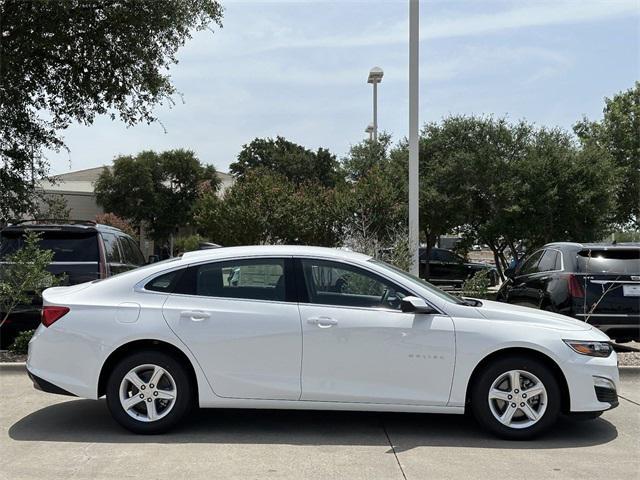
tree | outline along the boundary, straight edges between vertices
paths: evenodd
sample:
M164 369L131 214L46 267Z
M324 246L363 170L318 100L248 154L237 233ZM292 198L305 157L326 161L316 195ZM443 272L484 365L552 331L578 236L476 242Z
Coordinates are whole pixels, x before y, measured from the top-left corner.
M385 132L380 134L377 141L368 139L351 146L349 153L343 160L343 166L346 175L351 181L356 181L365 176L374 166L379 165L383 166L389 163L389 153L392 143L391 135Z
M17 306L31 304L34 293L39 296L44 289L58 284L59 280L46 270L53 257L53 251L39 249L40 235L30 230L26 235L22 247L14 253L2 259L4 263L0 280L0 326L2 326Z
M230 172L240 180L253 170L270 171L283 176L297 185L307 182L317 182L326 187L334 187L341 179L341 174L339 170L339 164L335 156L326 149L320 148L315 152L278 136L275 140L268 138L256 138L248 144L244 145L236 161L230 165Z
M167 70L170 65L176 63L176 51L191 37L192 31L208 28L212 23L221 26L222 8L216 0L125 0L117 2L106 0L5 0L0 3L2 38L0 45L0 147L0 220L16 217L33 209L33 196L37 180L47 173L48 165L42 154L44 149L59 150L65 146L59 132L74 122L92 124L96 115L108 114L112 119L118 117L128 125L154 121L153 107L165 101L172 102L171 97L175 92Z
M117 228L134 238L138 239L138 234L136 230L129 222L113 213L104 213L102 214L97 214L95 218L95 222L101 224L108 225Z
M195 223L199 231L215 242L225 246L274 243L303 244L334 246L337 236L334 191L316 183L309 182L298 186L283 175L268 170L256 169L243 176L225 192L223 199L212 193L206 193L199 198L195 210Z
M192 217L194 205L198 197L200 189L205 188L216 191L220 182L212 165L203 166L192 151L179 149L162 152L144 151L135 156L122 156L115 159L112 170L105 168L95 184L96 199L104 209L132 222L136 226L143 224L148 227L150 236L155 240L165 240L179 227L188 224Z
M640 229L640 82L636 82L633 88L615 95L612 99L606 98L603 113L603 119L598 122L592 122L585 118L573 127L584 148L600 151L602 155L610 156L614 163L619 169L618 174L620 181L616 190L617 196L617 209L616 222L622 226L634 224L636 229Z
M618 182L615 165L611 158L601 151L587 147L578 149L568 132L558 129L541 128L535 131L522 159L514 167L512 175L515 180L514 204L517 208L507 220L520 227L509 232L511 242L521 238L529 251L552 241L572 241L581 242L598 241L606 234L615 219L616 209L615 189Z
M48 194L44 195L43 202L45 208L40 210L36 218L61 220L65 221L70 219L71 211L68 205L68 203L64 196L60 194Z
M515 253L517 243L523 243L531 249L548 242L565 240L588 241L600 239L611 223L611 212L616 212L613 194L616 171L608 155L589 148L579 149L570 135L563 130L538 128L524 121L515 123L483 116L452 116L438 123L427 124L421 132L420 147L420 228L428 250L434 245L440 235L456 231L469 239L490 245L500 275L508 262L505 253L507 247ZM391 153L392 162L398 164L391 172L400 172L401 177L393 183L404 190L402 194L405 199L408 151L406 141L402 141Z

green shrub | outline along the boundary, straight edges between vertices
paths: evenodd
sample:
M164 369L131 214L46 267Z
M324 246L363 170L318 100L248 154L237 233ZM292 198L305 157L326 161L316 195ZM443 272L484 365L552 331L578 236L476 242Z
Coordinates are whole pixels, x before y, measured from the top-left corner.
M488 298L490 283L490 269L477 271L474 275L464 282L462 289L462 295L474 298Z
M18 354L22 354L26 355L28 352L28 344L34 334L35 330L29 330L20 333L15 339L13 343L7 348L11 353Z
M198 250L200 243L206 241L204 238L197 234L188 236L179 237L175 240L174 249L175 253L182 253L190 251Z

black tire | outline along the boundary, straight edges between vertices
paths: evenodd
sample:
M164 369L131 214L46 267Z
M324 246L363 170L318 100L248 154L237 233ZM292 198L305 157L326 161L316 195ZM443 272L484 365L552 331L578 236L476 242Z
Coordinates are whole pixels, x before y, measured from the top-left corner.
M511 356L496 360L488 365L476 378L471 390L471 410L479 424L494 434L502 438L512 440L527 440L539 435L550 428L556 422L561 410L561 392L558 381L550 368L540 361L527 356ZM493 383L507 372L514 370L520 370L537 377L544 386L546 393L546 408L539 419L532 425L521 428L510 427L500 422L494 415L490 406L489 391ZM516 414L525 422L527 421L522 410L517 410ZM500 405L499 401L493 405Z
M176 426L193 407L194 399L194 389L187 371L180 361L165 353L151 350L136 353L124 358L115 366L110 375L107 382L106 394L108 407L114 419L121 425L132 432L140 434L156 434L164 432ZM141 421L128 414L120 400L120 386L125 377L131 370L144 365L153 365L161 367L171 376L175 384L176 395L171 407L165 416L154 421ZM146 405L141 401L137 408L146 410ZM162 408L163 402L161 400L158 408ZM154 405L158 405L154 399Z

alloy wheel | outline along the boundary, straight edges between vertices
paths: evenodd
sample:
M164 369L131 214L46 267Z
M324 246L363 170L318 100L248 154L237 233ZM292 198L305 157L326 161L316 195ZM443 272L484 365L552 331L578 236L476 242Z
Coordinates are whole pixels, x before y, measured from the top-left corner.
M123 378L120 384L119 393L120 403L125 412L134 419L144 422L153 422L164 418L174 407L178 393L175 381L169 372L160 366L152 364L144 364L131 369Z
M492 384L488 393L488 400L491 413L500 423L510 428L519 429L527 428L537 423L543 416L546 410L548 401L547 391L541 380L531 373L523 370L511 370L499 375Z

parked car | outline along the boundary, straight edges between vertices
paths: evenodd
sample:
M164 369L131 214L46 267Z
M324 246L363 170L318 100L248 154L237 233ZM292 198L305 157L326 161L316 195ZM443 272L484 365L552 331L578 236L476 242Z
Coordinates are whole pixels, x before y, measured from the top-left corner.
M502 286L496 296L499 301L552 311L573 317L596 326L613 338L619 341L640 340L640 244L621 244L615 245L568 243L551 243L534 252L523 260L514 270L508 269L506 273L509 278Z
M480 271L486 271L489 273L490 285L494 286L499 284L499 276L496 269L491 265L484 263L479 263L469 262L459 255L450 250L439 248L432 248L429 257L429 272L428 279L426 274L427 252L427 248L420 248L420 277L426 279L430 282L438 286L460 289L465 281Z
M561 412L593 417L617 405L618 361L605 334L574 318L496 302L457 298L410 274L362 254L318 247L252 246L195 251L110 278L75 286L45 289L42 321L29 345L27 369L37 389L95 399L105 396L114 419L136 433L159 433L177 424L192 407L391 411L462 414L469 409L488 430L507 438L529 438L552 426Z
M72 285L108 277L140 266L145 263L144 257L135 241L129 236L117 228L85 221L60 223L25 221L5 227L0 232L0 270L5 258L22 247L26 230L41 233L40 248L53 250L53 260L46 269L51 273L62 278L65 284ZM31 305L20 305L1 327L0 334L0 347L5 348L12 343L16 335L23 331L36 328L40 322L41 299L34 296Z

